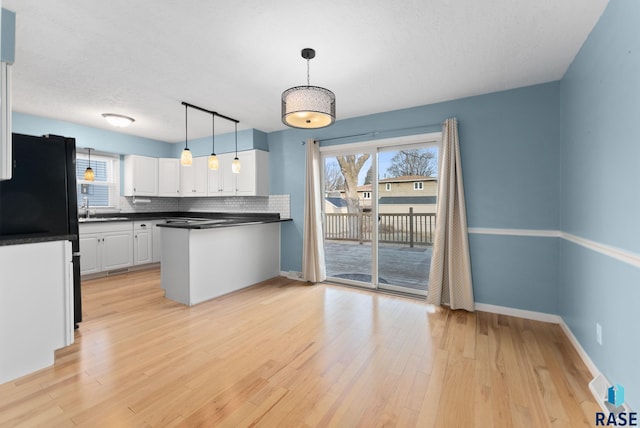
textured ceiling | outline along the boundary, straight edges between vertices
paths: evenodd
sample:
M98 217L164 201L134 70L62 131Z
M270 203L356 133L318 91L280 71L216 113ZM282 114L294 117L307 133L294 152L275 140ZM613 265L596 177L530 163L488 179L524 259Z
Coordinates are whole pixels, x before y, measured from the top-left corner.
M283 0L205 1L99 0L3 0L2 6L17 13L16 60L13 70L13 110L113 130L100 115L106 111L135 117L136 123L121 132L175 143L184 139L184 108L179 102L186 101L241 120L238 129L253 128L268 132L286 128L280 121L280 96L284 89L306 83L306 61L301 58L300 49L311 46L318 53L310 64L312 85L325 86L336 93L337 120L557 80L561 78L606 6L608 0L401 0L326 0L322 2ZM211 116L189 110L189 138L211 135ZM231 124L223 120L216 121L216 134L233 131Z

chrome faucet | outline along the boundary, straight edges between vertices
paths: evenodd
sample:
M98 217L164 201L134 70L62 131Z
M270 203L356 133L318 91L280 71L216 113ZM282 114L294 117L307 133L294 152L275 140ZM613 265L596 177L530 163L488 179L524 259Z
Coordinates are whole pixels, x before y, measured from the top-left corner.
M86 195L85 197L83 197L82 203L80 208L83 209L84 209L84 218L89 218L90 216L89 203L89 199Z

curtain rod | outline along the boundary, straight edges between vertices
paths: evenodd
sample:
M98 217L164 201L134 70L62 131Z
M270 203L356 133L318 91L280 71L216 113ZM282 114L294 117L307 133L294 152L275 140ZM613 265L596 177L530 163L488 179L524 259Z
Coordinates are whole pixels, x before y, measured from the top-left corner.
M433 124L430 124L412 127L391 129L391 130L378 131L374 131L365 133L355 134L345 136L335 137L324 139L316 140L322 142L351 138L365 136L375 136L382 133L388 133L393 132L410 130L426 128L436 126L441 126L443 123L437 123Z
M203 112L211 114L236 123L236 124L240 122L239 121L230 117L220 114L214 111L209 110L189 103L183 101L181 104L185 106L190 107L194 109L199 110Z

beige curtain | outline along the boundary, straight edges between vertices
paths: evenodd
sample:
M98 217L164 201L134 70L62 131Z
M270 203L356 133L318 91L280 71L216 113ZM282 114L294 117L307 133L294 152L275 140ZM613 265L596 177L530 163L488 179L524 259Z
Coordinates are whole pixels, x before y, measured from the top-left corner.
M305 194L303 239L303 261L302 272L304 280L315 283L324 281L326 278L326 272L323 242L322 213L321 166L319 148L319 142L309 139L306 143L306 171Z
M474 302L467 231L466 213L457 127L457 119L451 118L444 122L442 136L441 165L439 180L435 238L429 279L428 302L436 305L449 304L451 309L464 309L468 311L474 311Z

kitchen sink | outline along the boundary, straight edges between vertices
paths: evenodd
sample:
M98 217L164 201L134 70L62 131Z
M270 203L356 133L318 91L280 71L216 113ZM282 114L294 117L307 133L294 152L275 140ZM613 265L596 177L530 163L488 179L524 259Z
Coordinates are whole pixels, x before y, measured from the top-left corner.
M206 221L208 219L202 218L196 218L181 217L177 218L170 218L166 220L166 224L188 224L198 222Z

